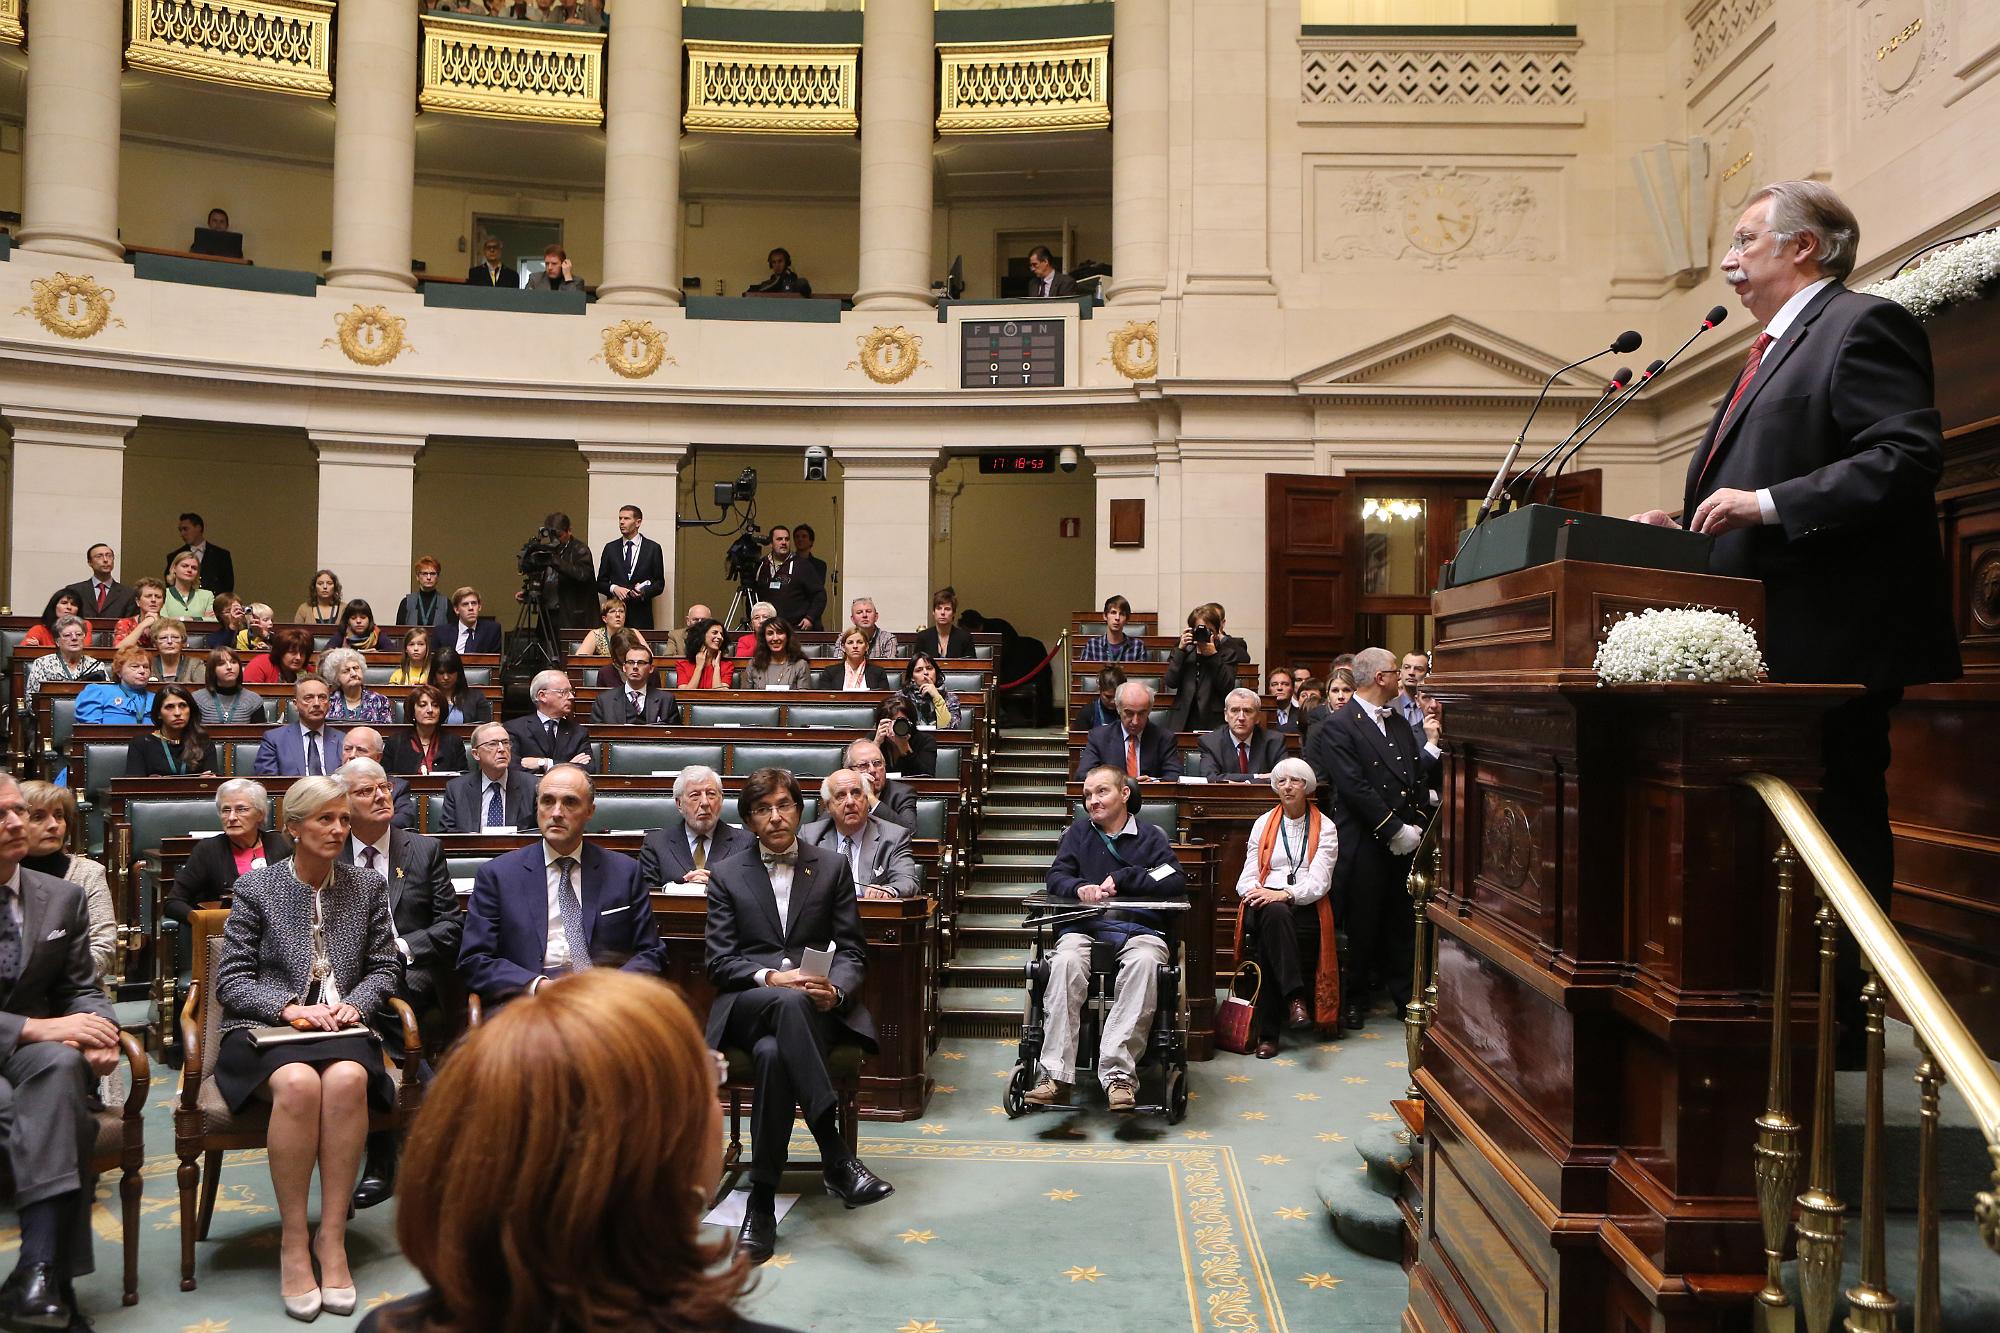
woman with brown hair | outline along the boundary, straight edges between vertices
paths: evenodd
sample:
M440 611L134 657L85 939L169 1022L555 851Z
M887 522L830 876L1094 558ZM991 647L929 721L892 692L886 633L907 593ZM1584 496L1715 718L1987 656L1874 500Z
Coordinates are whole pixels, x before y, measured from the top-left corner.
M246 683L292 683L300 672L309 668L313 646L313 636L304 629L288 628L273 632L269 649L244 664L242 678Z
M260 723L265 722L266 712L264 703L255 693L243 689L243 660L235 649L217 646L207 654L205 687L194 694L197 709L203 724Z
M451 707L450 701L437 686L425 682L412 688L403 715L412 726L409 732L396 732L387 739L382 764L391 775L406 776L465 772L470 766L468 753L463 739L445 730L444 721Z
M724 1071L677 990L655 979L611 969L590 969L518 997L461 1041L429 1087L406 1144L397 1225L399 1245L430 1289L375 1310L358 1326L363 1333L543 1333L553 1330L644 1330L650 1333L770 1333L770 1327L741 1318L734 1309L751 1270L725 1239L704 1240L700 1222L720 1173L723 1136L717 1090Z
M316 571L309 586L309 597L295 609L294 622L299 624L334 625L339 623L344 605L341 581L331 569L321 569Z

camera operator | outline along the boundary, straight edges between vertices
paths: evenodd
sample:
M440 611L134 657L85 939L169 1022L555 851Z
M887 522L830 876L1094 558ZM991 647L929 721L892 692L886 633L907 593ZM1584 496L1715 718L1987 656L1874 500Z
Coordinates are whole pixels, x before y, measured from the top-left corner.
M1226 696L1235 686L1236 668L1249 660L1242 642L1224 634L1225 612L1219 604L1210 602L1197 607L1187 617L1187 624L1171 657L1161 687L1175 694L1167 730L1173 733L1211 730L1223 723Z
M932 777L936 772L936 739L919 726L919 718L908 699L901 695L891 695L878 704L875 711L875 728L871 738L881 751L888 771L906 776Z
M770 551L756 566L754 591L758 597L772 603L780 617L799 629L816 629L821 627L827 596L823 580L816 566L793 550L790 527L776 524L770 531Z
M537 589L546 630L591 627L600 618L593 559L588 548L573 536L570 518L563 512L551 512L534 539L523 547L518 562L521 573L528 578L528 585L516 598L525 601L529 587ZM552 632L547 635L553 640L559 637Z

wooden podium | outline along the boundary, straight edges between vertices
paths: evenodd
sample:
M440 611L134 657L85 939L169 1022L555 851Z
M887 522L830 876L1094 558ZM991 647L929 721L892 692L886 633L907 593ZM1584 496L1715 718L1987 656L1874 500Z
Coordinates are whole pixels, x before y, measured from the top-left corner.
M1754 581L1560 560L1437 593L1434 693L1443 701L1447 755L1442 881L1428 913L1437 932L1438 1004L1415 1080L1426 1100L1423 1199L1405 1328L1669 1333L1746 1328L1763 1264L1752 1153L1766 1086L1776 833L1736 775L1761 770L1816 790L1821 712L1850 693L1841 687L1677 684L1599 688L1591 664L1610 620L1650 605L1730 609L1761 629L1763 587Z

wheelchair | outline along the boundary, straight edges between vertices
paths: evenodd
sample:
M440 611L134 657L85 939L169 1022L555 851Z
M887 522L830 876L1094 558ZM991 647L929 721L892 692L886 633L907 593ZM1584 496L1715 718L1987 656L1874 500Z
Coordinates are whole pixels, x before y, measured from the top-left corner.
M1046 1036L1046 996L1058 926L1125 908L1142 908L1164 915L1168 960L1158 968L1157 1006L1135 1068L1142 1097L1150 1070L1165 1073L1159 1101L1141 1101L1132 1109L1135 1114L1164 1114L1171 1125L1184 1120L1188 1103L1188 996L1183 981L1187 962L1182 925L1189 903L1128 900L1098 905L1039 893L1023 901L1035 934L1026 973L1024 1012L1016 1065L1001 1101L1010 1120L1038 1111L1075 1111L1075 1106L1041 1106L1026 1101L1025 1096L1042 1078L1039 1062ZM1117 943L1092 941L1086 994L1079 1017L1075 1071L1078 1083L1096 1068L1103 1021L1110 1010L1119 964Z

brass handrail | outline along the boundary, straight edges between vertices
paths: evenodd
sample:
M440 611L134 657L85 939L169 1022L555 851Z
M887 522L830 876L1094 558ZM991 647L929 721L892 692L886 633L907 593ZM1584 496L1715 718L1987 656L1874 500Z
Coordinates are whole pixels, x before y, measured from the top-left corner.
M1923 969L1801 796L1789 783L1766 773L1750 773L1737 780L1757 793L1857 944L1871 968L1912 1025L1921 1044L1968 1105L1989 1147L2000 1147L2000 1081L1968 1030Z

